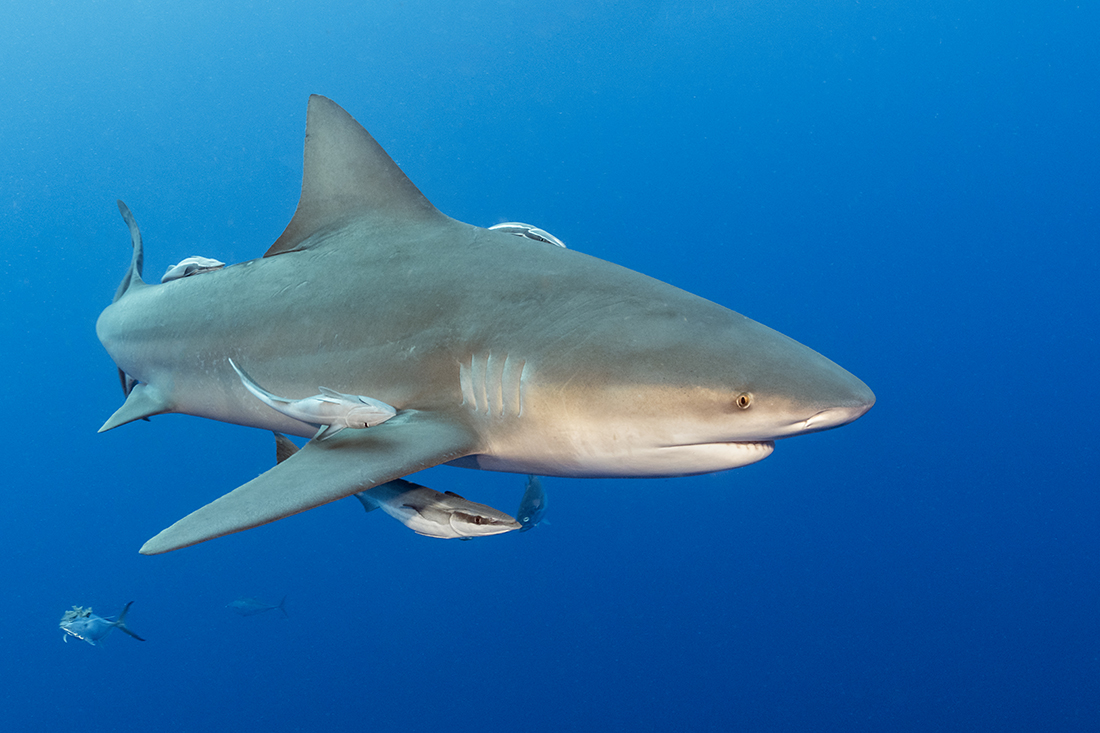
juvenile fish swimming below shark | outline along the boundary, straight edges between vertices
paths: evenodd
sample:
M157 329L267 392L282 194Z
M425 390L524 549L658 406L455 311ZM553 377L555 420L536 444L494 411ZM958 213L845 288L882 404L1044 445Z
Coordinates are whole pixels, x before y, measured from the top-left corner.
M527 476L527 483L515 517L521 526L520 532L530 531L542 522L547 508L547 498L539 476Z
M134 247L130 267L97 324L97 334L120 370L128 397L100 431L162 413L181 413L306 437L316 434L316 425L272 409L251 394L228 362L242 363L264 388L293 401L312 394L319 383L393 407L397 414L382 424L312 440L294 456L173 524L142 546L143 554L162 553L273 521L439 464L548 476L583 477L656 477L705 473L749 465L770 455L777 439L843 426L867 412L876 398L864 383L822 355L744 316L652 278L564 247L518 242L515 233L483 229L453 220L434 208L367 132L336 103L315 94L308 103L302 196L290 223L262 258L153 285L142 281L143 247L136 222L120 201Z
M290 618L285 608L286 597L285 594L278 604L271 604L253 597L244 597L234 600L225 606L241 616L251 616L274 610L279 610L284 618Z
M91 607L74 606L63 614L59 626L65 634L62 641L67 641L70 636L83 640L94 646L102 643L103 639L113 630L117 629L140 641L146 640L129 629L125 624L125 618L133 602L126 604L116 618L101 617L93 613Z

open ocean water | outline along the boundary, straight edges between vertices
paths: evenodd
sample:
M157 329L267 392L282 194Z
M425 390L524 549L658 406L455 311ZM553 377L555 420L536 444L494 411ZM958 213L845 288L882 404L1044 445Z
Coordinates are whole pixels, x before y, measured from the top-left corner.
M1100 6L1091 2L792 2L331 2L245 3L118 1L13 4L0 25L0 266L4 471L0 537L0 707L5 731L1087 731L1100 730L1100 504L1097 450L1100 365ZM575 249L655 276L741 312L824 353L868 383L879 403L852 426L781 442L767 461L730 472L676 480L546 480L550 523L530 532L456 543L423 538L349 498L282 521L160 557L139 556L137 548L166 525L268 468L273 458L269 433L190 417L163 416L96 434L122 400L115 368L93 332L129 261L131 244L114 199L126 200L144 231L148 279L192 253L234 263L260 256L284 228L297 203L308 94L328 95L361 121L440 211L482 227L512 219L544 227ZM437 467L418 481L514 512L524 477ZM63 639L57 620L73 604L111 615L132 599L128 623L146 642L113 633L102 649ZM239 617L225 605L245 595L276 603L286 594L286 611Z

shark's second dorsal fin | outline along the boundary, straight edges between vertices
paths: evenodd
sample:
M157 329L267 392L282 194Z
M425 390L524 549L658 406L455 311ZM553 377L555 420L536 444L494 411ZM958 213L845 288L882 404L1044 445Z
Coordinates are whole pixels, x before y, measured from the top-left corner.
M301 197L294 216L282 234L264 255L269 256L300 248L300 244L316 232L336 221L355 215L371 215L410 220L423 220L444 217L413 184L369 133L342 108L330 99L311 94L308 107Z

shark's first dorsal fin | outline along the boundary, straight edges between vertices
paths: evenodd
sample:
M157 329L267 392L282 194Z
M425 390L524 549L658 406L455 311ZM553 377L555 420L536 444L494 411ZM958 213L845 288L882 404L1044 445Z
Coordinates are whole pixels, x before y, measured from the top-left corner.
M412 183L370 134L342 108L330 99L311 94L308 107L301 197L294 216L282 234L264 255L270 256L295 249L307 238L331 223L350 216L375 213L382 216L412 220L432 219L443 216Z

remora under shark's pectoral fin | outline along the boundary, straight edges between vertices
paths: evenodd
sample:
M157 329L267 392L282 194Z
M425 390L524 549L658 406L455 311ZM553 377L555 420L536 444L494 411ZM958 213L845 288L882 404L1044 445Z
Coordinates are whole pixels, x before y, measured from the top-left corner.
M159 554L271 522L350 495L396 478L475 452L476 436L463 425L443 414L408 411L381 425L363 430L348 429L323 441L313 441L265 473L185 517L149 540L139 551L143 554Z
M157 388L145 383L138 383L130 391L124 403L103 425L97 432L101 433L132 421L173 411L173 405Z

